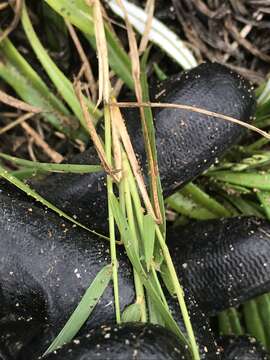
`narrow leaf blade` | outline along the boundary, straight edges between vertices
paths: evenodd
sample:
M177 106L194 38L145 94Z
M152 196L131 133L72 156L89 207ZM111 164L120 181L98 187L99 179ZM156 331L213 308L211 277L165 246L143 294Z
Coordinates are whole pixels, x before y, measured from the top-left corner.
M63 328L43 355L46 355L51 352L60 347L66 343L70 342L77 333L88 318L106 289L110 281L112 276L111 265L107 265L100 270L91 284L83 296L80 302Z

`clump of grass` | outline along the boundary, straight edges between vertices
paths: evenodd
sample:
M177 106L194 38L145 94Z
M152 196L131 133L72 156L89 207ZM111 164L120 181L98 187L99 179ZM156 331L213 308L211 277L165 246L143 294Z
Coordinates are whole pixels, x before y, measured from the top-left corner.
M181 341L187 344L194 359L199 359L199 354L183 295L165 240L166 232L165 206L158 171L155 137L151 107L186 108L245 126L265 137L241 148L241 159L233 153L217 167L208 171L201 182L188 184L176 194L166 200L166 204L181 217L201 220L250 213L270 219L270 195L268 165L270 158L266 148L270 135L262 130L234 119L202 109L198 109L177 104L150 104L146 71L149 52L147 45L153 19L153 3L150 8L139 48L130 21L130 17L120 0L118 4L122 11L127 30L130 50L130 57L123 49L119 41L102 14L103 10L99 0L90 1L46 0L50 7L63 16L75 40L82 61L87 62L70 23L81 30L97 53L99 64L99 87L98 98L93 87L89 86L93 96L84 93L77 78L74 85L60 70L47 53L34 30L25 5L22 8L22 26L32 48L51 82L61 95L56 96L16 49L7 37L0 42L0 55L5 61L0 64L0 75L15 91L22 100L7 98L6 93L0 92L0 100L32 114L38 113L53 127L72 140L83 139L86 143L90 137L100 157L101 165L49 164L20 159L1 153L0 157L20 167L13 174L0 166L0 175L37 200L79 226L86 228L35 193L19 179L35 172L77 172L82 173L105 170L107 174L107 184L109 219L109 238L103 237L110 242L111 263L99 272L63 329L45 353L72 339L89 316L91 311L112 279L114 287L115 313L116 322L135 321L149 321L163 325L175 332ZM270 327L263 314L270 313L270 296L267 294L244 305L241 313L235 309L230 309L219 316L220 332L239 334L250 332L270 349L269 337ZM120 111L121 107L139 107L149 168L151 186L148 192L135 155ZM116 228L118 228L133 270L136 299L121 315L119 304L118 269L116 246ZM182 334L169 310L157 269L162 262L168 281L172 286L171 290L177 297L187 331L187 337ZM109 72L110 68L135 92L137 103L118 103L113 96ZM263 128L269 125L269 82L260 90L256 124ZM103 143L95 129L96 123L104 114L105 139ZM80 125L75 132L64 120L74 117ZM85 64L88 82L92 77L89 66ZM117 184L119 196L115 195L113 184ZM209 184L216 190L208 193ZM162 68L156 71L163 76ZM242 316L247 326L243 327ZM101 103L104 109L97 109ZM233 196L227 194L233 192Z

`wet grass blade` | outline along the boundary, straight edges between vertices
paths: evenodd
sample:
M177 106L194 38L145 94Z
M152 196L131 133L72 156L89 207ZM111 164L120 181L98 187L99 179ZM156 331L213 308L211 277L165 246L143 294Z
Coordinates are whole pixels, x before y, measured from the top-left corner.
M74 224L86 230L107 240L109 239L105 236L100 234L88 228L75 220L70 216L65 213L49 202L33 190L31 189L29 185L26 184L19 179L10 174L7 170L0 166L0 177L2 177L15 186L19 189L26 193L26 194L58 214L59 216L64 218L68 220Z
M107 265L100 270L91 284L83 296L80 302L63 328L46 351L43 356L44 356L65 344L71 341L80 329L85 322L89 317L101 297L106 289L110 281L112 276L111 265Z
M244 333L240 320L239 314L237 310L235 308L231 308L227 310L228 315L232 330L235 335L243 335Z
M76 0L72 1L68 0L45 0L53 9L82 31L86 37L90 42L95 50L96 46L94 34L94 26L91 8L87 6L85 1L81 0ZM110 29L108 25L105 25L105 30L107 41L108 50L110 66L114 71L125 83L130 89L134 88L131 72L131 66L129 58L127 54L123 49L118 38L116 36Z
M13 163L14 164L26 167L31 167L32 171L41 170L47 172L53 172L76 173L87 173L98 172L103 171L103 167L100 165L91 165L69 164L64 164L42 163L23 159L11 156L7 154L1 153L0 152L0 157Z
M45 172L31 168L21 168L23 169L12 171L11 170L10 175L15 177L22 181L26 180L38 175L39 174L46 174L46 170Z
M70 81L55 64L50 57L38 38L34 30L27 12L26 6L24 4L22 11L22 16L21 18L23 27L27 37L38 59L59 92L68 105L69 105L73 112L79 120L83 128L88 131L82 111L81 107L74 90L71 82ZM101 116L101 112L97 109L95 109L95 105L86 99L87 106L96 120Z

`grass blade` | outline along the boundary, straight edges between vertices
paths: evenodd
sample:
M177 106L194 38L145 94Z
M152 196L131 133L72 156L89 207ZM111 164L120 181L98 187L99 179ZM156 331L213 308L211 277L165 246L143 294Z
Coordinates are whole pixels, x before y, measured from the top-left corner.
M124 243L127 254L133 266L136 270L140 278L146 289L150 295L157 310L160 314L166 326L178 336L181 341L185 343L187 342L185 337L180 330L169 311L162 301L159 295L154 286L147 275L145 270L140 261L140 259L134 248L134 242L132 239L132 233L130 229L129 225L123 213L120 205L117 199L113 193L110 199L110 201L113 213Z
M22 181L29 179L40 174L47 173L35 169L29 168L21 168L23 169L12 171L11 170L10 175L15 177Z
M26 6L23 4L22 15L22 19L21 17L23 27L29 41L38 59L61 95L65 100L79 120L83 128L88 132L88 129L84 119L81 107L77 98L72 84L69 80L55 64L50 57L41 43L36 34L34 30L27 12ZM92 113L96 120L101 116L101 112L97 109L95 109L95 105L90 102L89 100L85 100L87 103L89 109Z
M61 217L63 217L71 222L76 225L86 230L107 240L109 239L105 236L100 234L88 228L75 220L70 216L65 213L49 202L33 190L26 184L19 179L10 174L7 170L0 166L0 177L2 177L15 186L19 189L26 193L29 197L30 196L50 209L55 212Z
M55 128L73 139L79 138L79 133L73 130L72 131L72 126L69 127L65 125L66 121L65 120L70 117L70 113L57 97L54 96L47 86L39 76L16 49L13 45L10 40L6 39L0 43L0 54L1 58L0 65L0 77L10 85L15 91L25 102L44 110L42 114L43 118Z
M190 196L191 199L197 203L203 206L218 217L227 217L231 215L229 211L221 204L213 198L211 197L205 192L196 185L191 182L185 186L181 191L182 194L186 196Z
M230 320L231 327L233 334L238 335L243 335L244 333L243 329L242 328L238 312L235 308L231 308L227 310L227 311L229 318L229 322Z
M189 197L184 196L181 192L177 192L166 199L166 203L174 210L178 213L179 213L188 217L199 220L204 220L216 218L217 216L213 213L203 206L198 204L195 202Z
M43 356L44 356L65 344L71 341L80 329L85 322L89 317L101 297L106 289L110 281L112 276L111 265L107 265L101 269L83 296L80 302L63 328L46 351Z
M91 8L87 6L85 1L81 0L76 0L72 1L68 0L44 0L57 12L82 31L86 37L90 42L94 49L96 49L96 44L94 34L94 26ZM110 65L114 71L125 83L130 89L134 88L131 72L131 67L129 58L127 54L123 49L118 39L114 33L110 31L109 26L105 24L105 30L107 41Z
M241 324L239 314L237 310L233 308L230 308L220 313L218 317L219 325L219 327L221 335L243 335L244 331Z
M207 175L219 180L220 181L229 183L246 187L248 188L264 190L270 190L270 174L264 173L265 174L251 173L239 173L223 171L218 171L220 172L212 172Z
M147 214L148 215L145 215L143 219L144 235L145 235L144 240L144 247L145 259L147 270L148 272L150 269L151 262L153 258L155 239L155 222L151 215Z
M41 170L47 172L53 172L76 173L82 173L80 174L87 173L98 172L103 171L103 167L99 165L91 165L69 164L62 164L46 163L42 163L34 161L27 160L11 156L7 154L1 153L0 152L0 157L13 163L17 165L28 167L29 167L33 170L31 171Z
M261 191L257 193L257 196L261 203L265 212L266 217L270 220L270 192L265 191Z
M140 321L141 317L141 308L140 304L136 303L129 305L123 312L122 317L122 321L125 322L136 322Z
M266 336L266 347L269 352L270 349L270 328L269 324L270 314L270 295L268 294L264 294L256 299L256 301L262 324L263 324Z
M222 311L218 316L218 320L219 332L221 336L225 335L229 335L232 334L232 331L229 317L227 311L225 310L226 311Z
M245 303L243 309L244 309L244 313L246 325L248 332L249 333L253 335L259 341L265 346L266 346L266 335L260 317L257 305L255 300L250 300L249 302Z
M148 133L152 156L157 175L152 175L155 179L155 184L157 193L159 209L161 213L162 219L162 223L160 226L164 238L166 234L166 220L164 200L163 198L162 189L160 178L158 171L157 153L155 137L155 130L152 110L150 107L144 109L145 119L146 124ZM145 51L141 61L141 74L140 78L142 93L142 100L148 102L146 101L150 101L148 81L147 80L147 62L149 53L149 49ZM155 191L152 181L150 182L151 188L151 193L152 203L154 203L155 195ZM150 163L149 160L148 158L148 163Z
M259 217L262 217L262 214L259 207L257 203L253 203L253 202L247 200L240 196L227 196L227 200L235 206L235 208L239 210L242 214L247 215L251 215Z

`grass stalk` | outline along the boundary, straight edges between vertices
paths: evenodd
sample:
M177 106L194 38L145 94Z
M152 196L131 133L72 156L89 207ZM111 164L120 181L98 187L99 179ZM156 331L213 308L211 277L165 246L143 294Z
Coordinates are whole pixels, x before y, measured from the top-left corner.
M193 357L194 360L199 360L200 358L199 351L197 346L195 337L190 319L184 298L184 294L182 289L176 272L170 255L169 250L161 233L160 229L156 224L156 232L158 241L161 248L171 276L175 291L180 307L188 336Z
M123 179L124 185L125 203L127 212L127 216L130 228L133 235L133 238L136 242L134 246L138 255L139 255L139 243L136 229L134 212L133 211L128 179L127 180L128 173L126 170L126 166L127 160L125 157L123 161L124 175ZM137 272L137 271L133 268L136 297L136 302L140 305L141 311L141 321L146 323L147 319L146 305L143 285Z
M234 308L231 308L227 310L227 311L231 325L232 330L235 335L243 335L243 331L240 320L238 311Z
M256 337L256 339L260 341L265 347L267 343L266 339L266 335L260 317L257 304L256 304L255 300L250 300L250 301L244 304L244 314L246 322L247 329L249 333Z
M215 214L218 217L227 217L231 215L229 211L221 204L215 200L216 199L210 197L208 194L203 191L197 186L191 182L184 187L182 192L186 195L189 195L195 201L202 205L211 212Z
M113 193L113 182L111 176L107 174L107 183L108 205L109 231L110 239L110 249L112 270L112 274L114 290L115 310L116 318L116 322L119 323L121 322L121 318L119 296L118 273L118 264L116 252L115 226L114 218L110 203L110 198ZM105 131L105 152L108 163L111 165L112 161L111 146L111 124L110 111L107 103L104 107Z

